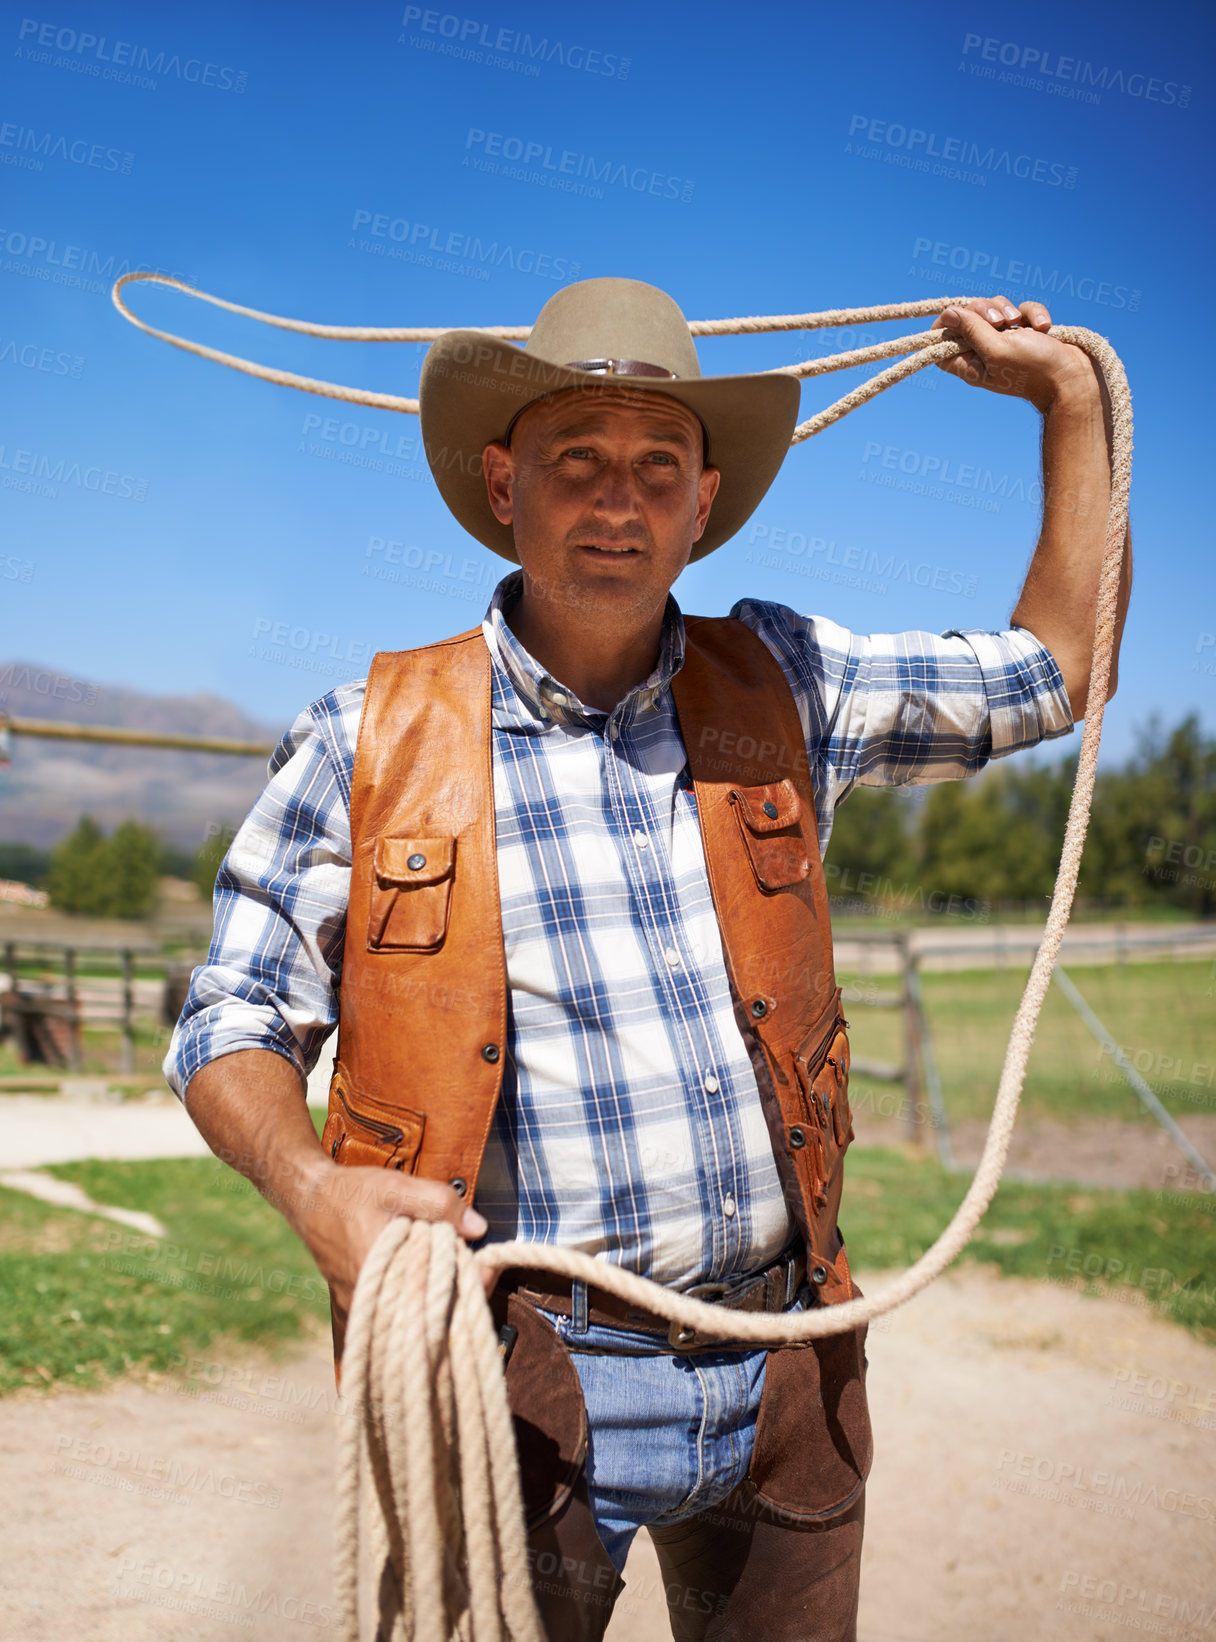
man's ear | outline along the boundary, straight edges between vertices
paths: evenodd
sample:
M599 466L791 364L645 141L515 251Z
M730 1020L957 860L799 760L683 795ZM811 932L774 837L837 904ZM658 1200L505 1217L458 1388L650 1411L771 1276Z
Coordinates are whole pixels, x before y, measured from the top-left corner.
M482 463L489 504L498 522L509 526L513 521L513 493L514 459L509 447L499 441L491 441L483 450Z
M711 505L716 494L720 483L720 470L711 466L703 468L698 483L698 502L694 521L693 542L698 541L704 532L709 517Z

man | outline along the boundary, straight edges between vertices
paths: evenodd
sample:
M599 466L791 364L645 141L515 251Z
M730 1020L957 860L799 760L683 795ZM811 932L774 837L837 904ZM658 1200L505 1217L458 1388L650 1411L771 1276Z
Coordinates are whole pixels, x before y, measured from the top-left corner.
M1026 397L1044 416L1043 531L1009 632L861 637L774 604L744 601L728 621L683 620L668 591L687 562L728 540L757 506L781 464L798 411L798 384L780 374L702 380L683 316L665 294L631 280L588 280L547 303L524 351L469 333L447 333L427 356L420 398L431 471L456 518L479 540L522 566L498 587L483 629L436 647L378 658L369 684L337 689L300 716L272 761L272 781L238 834L218 882L213 950L195 979L165 1069L207 1141L281 1207L332 1287L337 1348L362 1258L393 1215L449 1219L464 1237L559 1241L737 1309L782 1311L856 1294L836 1217L848 1140L847 1045L834 982L820 857L836 804L855 785L948 779L1068 729L1084 710L1110 485L1103 395L1086 355L1053 339L1042 305L982 301L940 317L969 347L945 368L968 384ZM509 1273L494 1295L519 1443L537 1599L551 1637L601 1637L638 1526L656 1541L676 1638L853 1639L869 1441L862 1331L772 1354L696 1339L587 1287ZM301 1099L302 1080L340 1011L339 1055L322 1146Z

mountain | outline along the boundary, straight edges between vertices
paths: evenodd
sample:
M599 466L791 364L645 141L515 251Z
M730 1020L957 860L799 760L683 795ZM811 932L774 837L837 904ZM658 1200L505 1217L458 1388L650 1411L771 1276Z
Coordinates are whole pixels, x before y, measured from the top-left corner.
M153 826L170 845L193 853L214 830L239 823L266 781L266 762L263 758L53 741L19 735L11 738L10 766L0 769L0 841L50 847L87 811L107 831L129 816ZM0 715L252 740L274 745L285 727L260 724L232 703L214 695L156 696L117 685L97 684L44 664L18 660L0 662Z

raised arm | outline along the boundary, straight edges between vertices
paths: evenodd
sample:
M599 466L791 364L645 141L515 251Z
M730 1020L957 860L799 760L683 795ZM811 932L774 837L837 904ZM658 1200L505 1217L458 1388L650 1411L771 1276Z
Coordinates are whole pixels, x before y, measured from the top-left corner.
M1011 621L1031 633L1050 650L1062 674L1074 719L1085 715L1092 658L1097 596L1110 501L1110 408L1103 381L1089 357L1078 348L1047 335L1052 319L1043 304L1027 301L1018 309L1001 296L946 310L934 324L961 333L970 350L941 367L971 385L1029 400L1043 416L1042 456L1044 504L1040 538ZM1130 532L1125 547L1109 693L1115 694L1118 654L1131 586Z

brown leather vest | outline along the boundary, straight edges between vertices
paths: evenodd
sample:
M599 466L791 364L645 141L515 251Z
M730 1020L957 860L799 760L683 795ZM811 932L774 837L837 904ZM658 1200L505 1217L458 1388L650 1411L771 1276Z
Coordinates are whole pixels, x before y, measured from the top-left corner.
M374 657L357 744L351 801L352 873L340 1000L339 1051L322 1142L340 1164L383 1164L449 1183L471 1201L500 1090L506 1051L507 986L498 886L491 756L491 662L480 627L430 647ZM833 966L830 922L804 738L792 692L776 661L758 637L737 620L688 617L685 664L671 685L691 773L713 900L721 931L738 1025L753 1063L783 1187L806 1246L814 1293L826 1304L852 1297L848 1263L836 1225L846 1147L853 1137L847 1094L849 1048Z

